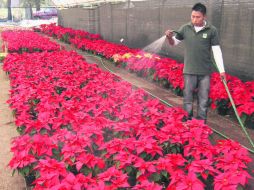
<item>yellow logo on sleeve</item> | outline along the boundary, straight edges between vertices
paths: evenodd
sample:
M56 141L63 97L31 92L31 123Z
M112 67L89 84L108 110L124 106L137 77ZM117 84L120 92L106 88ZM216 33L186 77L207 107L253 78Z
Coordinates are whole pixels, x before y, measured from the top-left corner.
M202 37L206 39L207 37L207 33L203 33L203 36Z

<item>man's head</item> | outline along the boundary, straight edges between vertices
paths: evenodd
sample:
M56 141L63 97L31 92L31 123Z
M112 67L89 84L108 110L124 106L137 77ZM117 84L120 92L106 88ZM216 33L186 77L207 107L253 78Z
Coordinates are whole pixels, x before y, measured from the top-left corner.
M191 19L192 24L195 26L202 26L204 25L204 21L206 18L206 9L205 5L204 5L200 3L196 3L192 8Z

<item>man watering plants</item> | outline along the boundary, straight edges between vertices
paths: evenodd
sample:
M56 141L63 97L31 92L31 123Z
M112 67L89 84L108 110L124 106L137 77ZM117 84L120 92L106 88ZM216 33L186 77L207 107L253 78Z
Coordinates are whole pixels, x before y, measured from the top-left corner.
M219 43L217 29L206 20L206 8L204 4L198 3L192 7L191 18L191 22L188 23L180 27L178 31L167 30L165 33L166 36L170 45L174 46L178 44L183 40L185 44L184 63L184 98L183 102L184 106L184 110L188 112L188 119L192 119L193 115L193 95L195 90L197 89L198 101L198 110L196 119L203 120L206 122L207 116L208 104L210 85L210 75L212 71L212 63L211 50L213 53L214 59L219 70L222 80L225 80L225 73L221 49Z

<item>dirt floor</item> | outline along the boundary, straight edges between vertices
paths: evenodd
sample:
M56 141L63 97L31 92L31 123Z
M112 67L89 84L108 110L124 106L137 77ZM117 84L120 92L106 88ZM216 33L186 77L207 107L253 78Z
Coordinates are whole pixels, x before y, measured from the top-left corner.
M9 96L9 89L10 89L8 77L4 72L2 69L2 65L1 63L0 76L0 130L0 152L1 150L0 157L0 190L25 190L25 182L23 177L18 175L17 172L14 176L10 176L12 175L12 171L7 166L12 156L11 151L10 153L11 139L14 137L18 135L16 128L13 122L13 119L11 111L6 103L7 100Z

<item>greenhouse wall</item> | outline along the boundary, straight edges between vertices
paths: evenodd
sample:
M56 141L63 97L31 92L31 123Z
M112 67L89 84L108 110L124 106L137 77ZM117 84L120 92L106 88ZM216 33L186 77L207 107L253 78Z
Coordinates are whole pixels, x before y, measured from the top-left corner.
M190 21L191 7L197 2L203 2L207 7L209 21L218 28L225 65L226 71L245 80L250 80L254 79L254 68L253 64L254 56L254 0L205 0L201 1L189 0L151 0L136 2L112 4L108 3L92 9L78 8L71 8L59 11L60 15L59 24L68 27L79 29L83 29L92 33L100 33L105 40L120 43L120 38L124 39L123 43L130 47L139 48L143 48L150 44L164 35L165 30L169 28L173 29L177 29L183 24ZM171 47L165 42L163 47L159 53L175 58L183 62L183 51L184 45L182 44L176 47Z
M63 25L61 26L69 27L77 29L82 29L88 31L92 33L97 33L98 31L98 21L99 21L97 17L98 15L98 10L96 9L92 9L74 8L70 8L72 9L67 9L59 10L58 13L59 24Z

